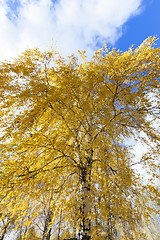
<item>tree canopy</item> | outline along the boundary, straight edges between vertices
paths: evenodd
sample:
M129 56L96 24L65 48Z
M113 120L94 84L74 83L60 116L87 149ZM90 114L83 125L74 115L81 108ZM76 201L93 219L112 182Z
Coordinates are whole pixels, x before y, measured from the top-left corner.
M1 157L0 164L0 178L1 218L7 212L12 219L16 215L15 225L19 226L22 218L26 219L24 225L30 225L34 219L38 224L41 208L40 202L50 199L45 232L42 239L50 239L49 230L52 225L59 233L59 239L75 237L85 240L94 239L137 239L144 239L143 232L141 225L142 218L148 221L152 212L157 210L150 203L158 199L158 191L154 186L154 180L158 175L158 165L160 138L160 133L154 122L160 119L159 89L160 85L160 48L154 48L155 38L147 38L137 49L131 48L125 52L113 49L109 49L105 46L94 53L92 59L88 61L84 51L79 52L80 60L73 55L65 59L54 50L42 52L38 49L27 50L12 61L0 62L0 93L1 103L0 122L1 136L0 153ZM135 160L132 149L125 142L130 138L142 142L147 150L140 160ZM150 181L145 185L140 176L134 170L133 165L141 163L149 171Z

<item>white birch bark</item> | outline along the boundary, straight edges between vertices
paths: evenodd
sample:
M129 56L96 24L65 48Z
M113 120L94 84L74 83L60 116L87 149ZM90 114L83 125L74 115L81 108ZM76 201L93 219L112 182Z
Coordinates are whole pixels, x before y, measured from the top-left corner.
M87 180L83 183L82 187L83 197L84 195L83 204L83 215L84 213L83 223L82 240L88 240L92 239L90 237L90 221L89 217L90 211L90 202L89 198L90 192L90 187L88 182Z
M81 178L82 194L82 212L83 216L82 221L82 234L81 239L84 240L89 240L91 239L90 234L90 216L89 218L91 208L90 205L90 181L89 183L90 175L90 170L89 166L87 166L82 170L81 174Z

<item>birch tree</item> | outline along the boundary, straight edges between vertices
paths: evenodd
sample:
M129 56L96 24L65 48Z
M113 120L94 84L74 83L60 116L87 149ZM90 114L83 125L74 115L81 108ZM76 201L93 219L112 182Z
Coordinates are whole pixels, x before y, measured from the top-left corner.
M154 47L155 38L149 38L135 49L131 48L125 52L105 47L95 52L91 60L87 61L84 51L79 52L80 60L73 55L65 59L54 50L42 52L38 49L27 50L11 62L5 61L0 64L0 86L1 108L0 117L1 139L0 151L1 157L0 167L1 173L0 185L3 206L10 211L11 216L19 214L19 222L22 215L30 214L30 222L33 215L38 217L39 209L35 203L42 198L44 193L53 191L53 200L50 206L52 210L52 217L49 222L50 226L58 221L62 212L60 238L64 239L72 235L82 240L99 239L144 239L140 227L138 233L137 228L143 216L149 222L150 215L155 210L148 202L157 200L158 192L154 186L154 180L158 175L158 166L160 135L159 131L154 126L153 121L159 121L160 115L159 95L160 59L160 49ZM142 142L148 150L139 161L134 158L132 149L126 145L126 139L130 138ZM132 167L140 163L149 172L150 180L148 184L144 184L140 177ZM30 212L26 210L30 205ZM148 191L147 198L144 192ZM27 220L26 225L31 223ZM57 234L59 225L57 223Z

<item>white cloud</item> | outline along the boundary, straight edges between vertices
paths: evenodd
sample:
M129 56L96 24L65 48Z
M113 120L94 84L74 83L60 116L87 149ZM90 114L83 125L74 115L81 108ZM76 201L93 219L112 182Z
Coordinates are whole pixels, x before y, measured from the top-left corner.
M112 44L122 35L122 26L130 17L139 13L141 2L143 0L87 0L60 0L56 1L50 0L0 0L0 59L8 58L17 54L29 47L36 47L45 48L51 45L52 39L62 51L66 55L74 53L79 49L88 50L89 56L95 50L98 43L102 45L104 40ZM17 8L12 6L17 4Z

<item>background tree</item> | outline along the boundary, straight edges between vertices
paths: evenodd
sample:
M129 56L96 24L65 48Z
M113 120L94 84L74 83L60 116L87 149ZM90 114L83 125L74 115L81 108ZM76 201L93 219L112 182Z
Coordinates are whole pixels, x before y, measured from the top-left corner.
M159 96L160 58L159 59L160 49L153 46L156 38L149 38L136 49L130 49L123 53L114 49L110 51L105 47L97 51L90 61L86 60L85 52L80 52L81 62L73 56L69 57L65 60L54 51L45 52L41 53L38 49L28 50L12 62L4 62L0 64L1 100L0 125L1 129L1 177L0 184L2 195L8 194L2 201L12 214L30 214L27 210L29 205L36 215L40 211L34 204L47 192L54 192L54 211L50 225L59 220L61 210L63 215L61 223L61 239L75 234L84 240L95 239L131 239L135 238L144 239L141 235L141 229L135 233L136 226L140 224L142 217L149 221L149 215L156 209L150 206L150 201L157 200L158 192L154 186L154 180L158 175L158 164L160 137L159 131L153 126L153 121L160 118ZM135 165L130 147L126 147L126 139L131 137L136 140L140 140L146 147L148 151L138 163L143 163L151 177L148 185L144 184L131 166ZM148 197L143 193L148 190ZM32 214L29 220L32 221Z
M0 240L4 240L7 235L13 230L15 226L14 225L14 219L10 219L9 216L4 216L2 217L1 215L0 230Z

